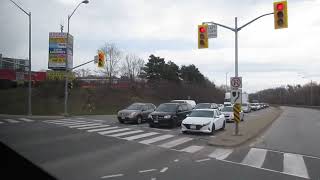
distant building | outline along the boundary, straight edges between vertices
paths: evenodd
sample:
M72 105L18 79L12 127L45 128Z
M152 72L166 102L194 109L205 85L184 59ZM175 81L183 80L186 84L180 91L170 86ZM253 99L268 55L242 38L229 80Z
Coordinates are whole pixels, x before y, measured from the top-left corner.
M25 71L25 67L28 66L29 60L27 59L18 59L14 58L2 57L2 54L0 54L0 69L7 69L14 70Z

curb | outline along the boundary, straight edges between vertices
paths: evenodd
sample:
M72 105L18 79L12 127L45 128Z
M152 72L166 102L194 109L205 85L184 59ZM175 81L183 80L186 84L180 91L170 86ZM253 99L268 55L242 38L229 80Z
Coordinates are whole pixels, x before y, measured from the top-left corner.
M277 114L275 116L272 121L263 127L262 126L261 130L248 137L241 141L237 142L236 142L233 144L227 144L211 142L209 142L213 140L210 140L206 143L210 146L222 147L227 148L231 148L242 146L245 144L247 144L255 139L266 131L280 116L283 112L283 110L279 107L275 108L279 110ZM243 134L241 135L240 133L240 136L243 136Z

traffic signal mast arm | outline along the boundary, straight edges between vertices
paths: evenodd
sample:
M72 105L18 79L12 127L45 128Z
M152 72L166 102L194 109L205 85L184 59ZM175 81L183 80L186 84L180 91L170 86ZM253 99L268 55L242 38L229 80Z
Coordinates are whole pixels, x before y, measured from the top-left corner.
M268 14L264 14L250 21L242 26L238 28L234 28L228 27L228 26L213 22L204 22L201 24L212 24L228 29L234 32L238 32L239 31L248 25L261 18L268 15L272 15L275 13L266 13Z
M74 67L71 69L68 70L72 70L78 68L82 66L90 63L96 60L92 60L90 61L89 61Z

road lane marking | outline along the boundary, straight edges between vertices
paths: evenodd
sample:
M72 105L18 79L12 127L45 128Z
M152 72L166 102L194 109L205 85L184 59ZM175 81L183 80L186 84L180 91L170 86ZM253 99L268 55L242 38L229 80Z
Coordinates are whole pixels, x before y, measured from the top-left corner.
M161 171L160 169L160 173L163 173L167 171L168 169L168 167L163 168Z
M179 160L180 159L175 159L174 162L178 162Z
M271 152L282 153L283 154L288 153L290 152L277 151L279 150L264 149ZM301 154L303 157L306 157L320 160L320 157L313 156ZM295 153L290 153L293 154Z
M149 169L147 170L140 170L139 173L143 173L155 171L158 169Z
M149 132L151 133L146 133L138 135L128 137L124 138L121 139L132 141L131 140L141 139L140 138L148 137L153 135L160 134L156 132Z
M164 135L149 139L142 141L138 142L144 144L149 144L157 142L163 140L174 137L174 135L172 135L166 134L168 135Z
M19 121L11 119L3 119L6 121L10 123L19 123Z
M283 164L283 172L296 176L302 177L305 178L309 178L308 172L302 155L293 154L289 153L285 153L284 155Z
M96 125L98 126L94 126L86 127L78 128L76 129L83 130L96 128L108 127L111 125Z
M114 137L118 137L128 135L139 133L144 132L143 130L135 130L137 131L132 131L115 134L111 135L108 136Z
M210 158L206 158L206 159L197 160L196 162L202 162L212 160Z
M3 124L5 122L1 122L0 120L0 124Z
M33 122L34 120L29 119L25 118L19 118L19 120L27 122Z
M165 148L170 148L180 145L189 141L193 140L193 138L183 137L184 138L181 138L165 143L158 146Z
M232 149L228 149L218 148L216 149L212 152L212 153L208 155L209 157L214 158L220 160L226 159L233 151Z
M58 124L62 126L66 126L79 125L89 124L92 122L80 122L78 123L72 123Z
M156 180L156 178L151 178L151 180Z
M87 130L87 132L95 132L109 130L118 128L116 125L115 127L111 127L103 128L95 129Z
M132 130L129 128L125 128L121 129L111 130L108 131L98 132L99 134L103 135L115 133L125 131Z
M90 124L79 125L67 126L70 128L77 128L86 127L90 127L98 125L103 125L99 123L92 123Z
M194 153L204 148L203 146L199 146L194 145L187 147L179 151L185 152L192 153Z
M251 148L247 155L246 156L241 163L244 164L256 167L261 167L263 165L266 155L267 151L263 149Z
M116 175L111 175L100 177L103 179L116 177L120 177L124 175L122 174L114 174Z
M64 123L70 123L81 122L85 122L87 121L82 121L68 120L62 120L64 121L60 120L49 120L44 122L51 123L59 123L57 124Z

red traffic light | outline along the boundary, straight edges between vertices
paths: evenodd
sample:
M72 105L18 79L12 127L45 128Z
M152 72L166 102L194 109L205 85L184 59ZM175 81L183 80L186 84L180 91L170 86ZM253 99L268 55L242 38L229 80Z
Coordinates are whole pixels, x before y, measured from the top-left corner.
M280 3L276 5L276 7L278 11L282 11L284 8L284 4Z
M205 33L206 32L206 28L202 27L200 27L199 30L201 33Z

